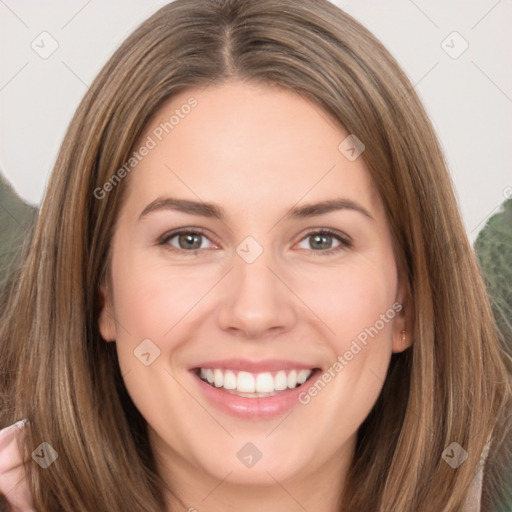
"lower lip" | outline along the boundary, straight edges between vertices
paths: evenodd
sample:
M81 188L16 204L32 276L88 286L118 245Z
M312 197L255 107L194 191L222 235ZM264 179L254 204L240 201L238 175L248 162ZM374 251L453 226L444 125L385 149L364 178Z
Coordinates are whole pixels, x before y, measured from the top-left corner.
M241 397L212 386L199 378L193 371L192 374L204 396L216 407L222 411L234 416L247 419L269 419L280 415L291 410L295 406L299 404L298 395L312 385L313 381L317 378L321 371L317 369L305 383L293 389L289 389L278 393L277 395L261 398L253 398Z

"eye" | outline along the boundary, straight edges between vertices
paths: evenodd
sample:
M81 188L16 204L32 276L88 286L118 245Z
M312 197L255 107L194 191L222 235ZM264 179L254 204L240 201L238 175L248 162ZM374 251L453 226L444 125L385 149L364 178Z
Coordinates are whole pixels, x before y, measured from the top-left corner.
M194 254L199 250L207 248L203 244L204 241L208 239L202 230L196 229L182 229L167 233L161 237L157 244L164 246L168 250L184 253L182 252L186 252Z
M309 233L302 239L301 243L307 242L309 238L309 247L302 247L306 249L312 250L315 255L323 256L338 252L349 248L352 246L352 242L349 237L341 233L328 229L320 229L322 230L313 231ZM334 239L338 241L338 245L332 247Z
M352 247L352 242L349 237L339 232L324 228L320 230L312 231L303 238L300 243L305 243L309 239L309 247L301 247L311 251L313 254L325 256ZM208 248L203 245L203 242L209 240L201 229L192 229L188 228L174 231L165 234L159 239L158 244L173 252L195 254L200 250ZM339 243L333 247L333 240L335 240ZM215 243L210 242L214 248Z

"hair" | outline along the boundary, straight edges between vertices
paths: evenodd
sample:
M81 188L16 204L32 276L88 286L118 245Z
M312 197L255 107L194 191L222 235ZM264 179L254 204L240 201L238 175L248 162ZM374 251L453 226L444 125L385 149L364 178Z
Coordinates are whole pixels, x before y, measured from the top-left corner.
M27 463L28 480L36 509L42 512L67 510L164 511L164 483L151 452L146 423L126 392L113 343L105 343L98 330L99 286L108 277L110 245L118 212L129 178L122 180L102 201L93 196L127 160L157 109L180 91L234 80L286 89L314 102L366 145L362 158L384 203L399 270L410 294L413 346L392 358L382 392L359 430L355 454L344 489L340 511L376 510L410 512L460 512L489 437L493 433L489 461L501 448L510 415L512 366L503 353L480 272L461 220L447 169L435 132L409 80L383 45L357 21L327 0L176 0L157 11L125 40L100 71L76 111L61 146L30 242L3 298L0 329L2 426L29 417L25 447L27 457L43 441L49 442L60 456L47 471ZM467 460L454 471L441 457L442 452L455 441L468 451ZM499 474L485 473L484 500L495 500L485 489L500 490Z

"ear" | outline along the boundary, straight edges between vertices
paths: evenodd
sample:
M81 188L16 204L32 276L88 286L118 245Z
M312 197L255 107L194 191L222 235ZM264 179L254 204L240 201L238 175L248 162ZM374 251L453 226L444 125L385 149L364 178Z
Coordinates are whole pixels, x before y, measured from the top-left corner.
M102 282L98 289L100 309L98 319L98 324L101 335L104 340L108 342L116 340L116 326L113 306L112 295L106 282Z
M410 292L403 282L399 284L396 300L393 308L397 313L394 320L393 329L393 335L392 352L397 353L404 351L412 345L414 336L413 327L413 320L414 316L412 300Z

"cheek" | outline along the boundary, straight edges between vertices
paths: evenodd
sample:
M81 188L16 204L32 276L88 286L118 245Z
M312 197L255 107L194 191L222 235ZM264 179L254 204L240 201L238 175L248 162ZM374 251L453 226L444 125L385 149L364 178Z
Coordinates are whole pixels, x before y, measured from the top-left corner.
M172 268L159 263L144 262L138 265L136 261L130 262L125 260L120 262L115 272L115 309L118 320L125 323L126 327L132 338L138 339L151 338L156 340L169 339L168 333L194 306L213 284L209 283L214 277L191 267Z
M393 324L397 314L395 307L397 279L394 263L390 258L389 265L381 265L356 262L336 271L330 270L325 275L317 274L308 287L304 287L302 296L313 311L318 312L325 337L321 342L328 343L331 354L331 364L317 383L313 385L299 398L311 417L322 415L325 419L326 430L337 439L344 439L347 433L355 432L371 410L382 388L391 356ZM312 292L307 294L307 288Z
M382 341L385 337L391 341L392 320L396 315L392 307L396 299L397 283L396 269L393 260L377 263L359 259L338 268L327 268L311 272L308 281L301 284L300 296L311 310L316 313L324 325L324 330L337 354L342 354L350 348L351 341L359 338L363 343L369 330L377 337L374 327L378 330L378 336Z
M166 267L160 264L153 264L147 261L143 264L135 258L122 257L113 262L114 308L118 324L116 345L119 362L125 385L131 398L140 412L149 423L162 426L168 434L168 441L172 444L186 445L185 438L177 440L173 437L183 434L182 419L177 415L170 415L168 411L180 411L190 409L189 396L177 383L170 361L181 345L178 334L185 324L182 320L210 286L207 276L195 274L192 269ZM149 354L145 361L144 354Z
M338 266L320 265L310 266L306 269L295 269L290 273L282 272L287 282L301 300L303 305L291 294L288 299L289 305L302 309L297 316L315 323L325 336L317 337L319 343L325 344L326 340L337 355L349 350L353 339L359 339L364 342L366 332L377 324L379 339L390 338L392 321L384 324L379 320L393 304L396 294L396 272L393 258L356 258ZM162 344L165 339L163 350L171 350L173 336L168 333L192 310L202 310L205 304L198 304L207 293L209 303L215 302L216 291L212 289L224 272L213 265L186 265L170 267L158 262L139 261L135 258L129 259L125 251L123 258L119 258L114 267L115 310L117 319L123 328L120 333L122 341L127 331L134 344L148 338Z

